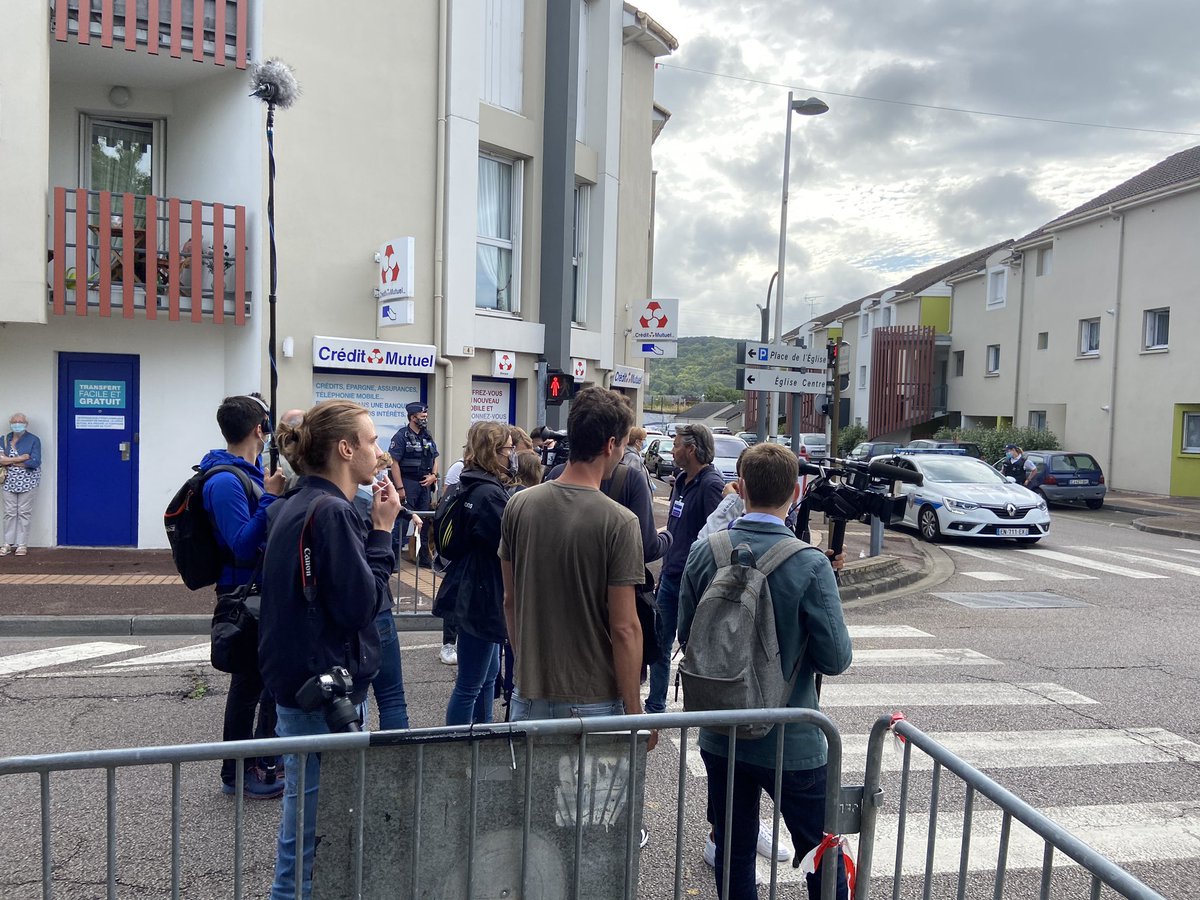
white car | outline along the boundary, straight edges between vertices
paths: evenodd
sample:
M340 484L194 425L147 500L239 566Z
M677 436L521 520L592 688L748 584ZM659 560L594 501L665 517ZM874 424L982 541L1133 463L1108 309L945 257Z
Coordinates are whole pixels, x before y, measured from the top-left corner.
M732 435L714 434L714 447L715 455L712 466L722 475L727 484L737 480L737 473L736 469L738 457L748 446L745 440Z
M1032 491L1007 479L982 461L965 456L928 453L876 457L901 467L914 469L924 476L923 486L898 483L899 492L908 498L902 523L917 529L923 539L931 542L950 535L1000 539L1015 539L1018 543L1034 544L1050 531L1050 517L1045 501Z

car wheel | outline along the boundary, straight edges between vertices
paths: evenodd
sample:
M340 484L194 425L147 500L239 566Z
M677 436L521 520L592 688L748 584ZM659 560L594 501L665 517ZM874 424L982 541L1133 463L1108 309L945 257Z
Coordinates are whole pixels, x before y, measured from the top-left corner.
M922 538L929 542L935 542L941 539L940 525L936 511L931 507L927 505L922 507L918 515L918 528Z
M1094 510L1102 508L1104 501L1102 497L1098 499L1091 499L1086 501L1087 508Z
M1037 537L1033 537L1017 538L1016 541L1018 544L1027 545L1037 544L1036 543L1041 540L1041 536Z

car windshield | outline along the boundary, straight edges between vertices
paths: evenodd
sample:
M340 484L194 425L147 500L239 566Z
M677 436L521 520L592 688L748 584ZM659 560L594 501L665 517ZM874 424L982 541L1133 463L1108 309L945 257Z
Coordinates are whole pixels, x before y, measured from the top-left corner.
M715 448L715 457L720 458L737 458L746 447L746 443L740 439L731 437L725 437L718 435L714 436Z
M1005 483L1005 479L989 466L977 460L959 456L922 456L919 464L926 481L945 483L974 483L991 485Z
M1078 471L1096 471L1100 468L1092 456L1085 454L1065 454L1051 457L1051 472L1060 473Z
M822 433L805 433L801 435L802 440L805 444L822 445L826 445L826 436Z

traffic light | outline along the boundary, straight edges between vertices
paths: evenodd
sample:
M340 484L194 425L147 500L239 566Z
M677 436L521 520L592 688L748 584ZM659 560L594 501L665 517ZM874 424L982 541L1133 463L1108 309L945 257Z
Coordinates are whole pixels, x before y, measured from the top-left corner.
M829 341L827 344L827 366L832 369L837 367L838 363L838 341Z
M565 401L570 400L573 392L574 384L573 380L563 372L550 369L547 373L546 388L546 404L553 406L561 405Z

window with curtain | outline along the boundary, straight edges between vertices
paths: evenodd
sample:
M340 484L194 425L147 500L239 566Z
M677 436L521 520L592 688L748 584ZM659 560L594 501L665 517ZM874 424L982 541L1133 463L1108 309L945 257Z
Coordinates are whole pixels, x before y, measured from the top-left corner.
M1002 307L1006 304L1007 270L1001 267L990 270L987 275L987 295L986 302L987 308L995 308Z
M1169 341L1169 329L1170 311L1168 307L1163 309L1146 310L1145 315L1145 334L1144 349L1167 349Z
M476 307L514 313L519 311L518 290L519 277L518 236L520 222L521 166L519 162L482 154L479 158L477 211Z
M573 294L572 319L574 323L582 325L586 323L587 307L586 303L587 287L587 248L588 220L591 185L577 185L574 192L574 214L573 253L572 260L574 289Z
M998 374L1000 370L1000 345L987 345L985 357L986 363L985 374L990 375Z
M1093 318L1080 321L1080 336L1079 355L1084 356L1094 356L1100 353L1100 318Z
M154 123L149 121L108 120L87 117L85 121L87 138L84 180L90 189L143 195L156 194L154 157L155 149Z

